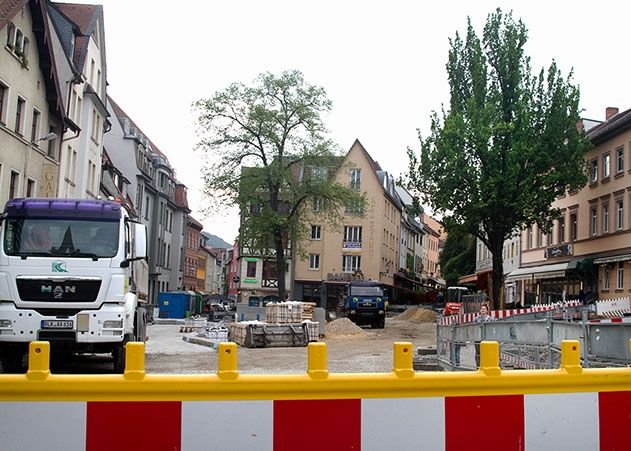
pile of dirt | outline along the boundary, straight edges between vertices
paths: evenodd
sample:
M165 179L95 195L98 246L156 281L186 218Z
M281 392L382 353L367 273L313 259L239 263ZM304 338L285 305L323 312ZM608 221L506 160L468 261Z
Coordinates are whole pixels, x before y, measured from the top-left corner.
M431 310L417 307L407 308L407 310L394 318L400 320L404 320L417 323L436 322L438 314Z
M362 328L358 326L349 319L347 318L340 318L330 322L326 326L326 335L329 336L356 335L362 335L366 333Z

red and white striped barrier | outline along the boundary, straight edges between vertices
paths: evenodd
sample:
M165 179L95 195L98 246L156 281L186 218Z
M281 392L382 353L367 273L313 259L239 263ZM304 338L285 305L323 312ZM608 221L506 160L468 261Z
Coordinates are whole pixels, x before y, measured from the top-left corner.
M620 323L631 323L631 317L611 317L613 318L601 319L593 319L589 320L589 323L599 323L603 324Z
M0 449L12 451L43 449L96 451L105 450L155 451L224 450L420 450L442 451L463 450L631 450L631 392L508 395L488 396L276 401L94 402L0 402ZM498 419L503 419L496 427L491 424Z
M631 314L631 300L628 298L617 298L615 299L598 300L595 304L596 306L596 313L600 316L612 318L613 317L620 317L626 314Z
M493 310L488 313L495 319L501 319L511 317L517 315L554 310L555 308L564 306L569 307L580 305L580 301L576 300L571 300L564 303L540 304L528 308L500 310ZM455 315L444 316L439 321L439 325L446 325L463 324L473 322L479 315L479 313L470 313Z

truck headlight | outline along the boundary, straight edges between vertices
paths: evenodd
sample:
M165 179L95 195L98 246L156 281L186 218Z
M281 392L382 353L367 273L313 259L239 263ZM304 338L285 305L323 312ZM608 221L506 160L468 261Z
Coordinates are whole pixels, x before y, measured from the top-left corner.
M355 314L356 313L355 310L351 310L350 312L351 314Z
M119 329L123 327L123 321L121 320L107 320L103 322L103 328L114 329Z
M11 328L12 326L12 321L8 319L0 319L0 328Z

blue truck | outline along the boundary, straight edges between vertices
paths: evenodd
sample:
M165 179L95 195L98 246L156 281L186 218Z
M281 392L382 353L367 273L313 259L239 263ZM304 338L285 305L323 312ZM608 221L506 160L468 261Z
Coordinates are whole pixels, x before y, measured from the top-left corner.
M370 324L372 328L385 328L385 315L388 301L381 282L375 281L351 281L345 289L342 309L344 314L352 321L359 325L364 324Z

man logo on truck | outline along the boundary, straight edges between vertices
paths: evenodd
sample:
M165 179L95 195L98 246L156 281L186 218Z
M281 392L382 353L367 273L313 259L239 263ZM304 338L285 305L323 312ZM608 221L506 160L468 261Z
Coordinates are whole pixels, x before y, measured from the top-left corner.
M76 286L64 286L64 287L57 285L53 290L52 286L41 285L41 293L53 293L55 299L61 299L64 293L76 293Z
M52 264L52 272L64 272L62 273L68 272L66 268L66 263L62 261L53 261Z

